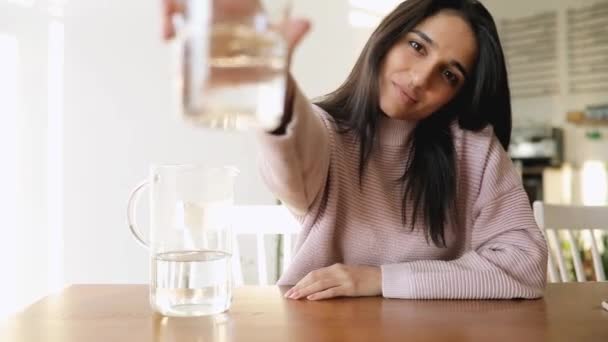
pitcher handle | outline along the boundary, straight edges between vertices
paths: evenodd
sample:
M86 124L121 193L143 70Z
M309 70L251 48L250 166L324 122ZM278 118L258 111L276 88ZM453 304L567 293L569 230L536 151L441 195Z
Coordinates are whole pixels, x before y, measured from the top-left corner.
M149 243L142 237L140 232L136 224L136 206L140 193L149 185L149 181L143 181L132 191L129 197L127 208L127 220L128 226L132 234L139 243L145 248L149 249Z

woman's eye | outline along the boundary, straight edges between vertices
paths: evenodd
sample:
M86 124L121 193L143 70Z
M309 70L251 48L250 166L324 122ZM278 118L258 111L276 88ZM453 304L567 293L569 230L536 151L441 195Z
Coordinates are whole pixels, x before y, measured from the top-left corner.
M458 82L458 77L452 72L448 70L443 71L443 75L448 82L453 85L456 85Z
M409 41L409 45L414 49L419 52L422 52L423 48L423 46L417 42L415 41Z

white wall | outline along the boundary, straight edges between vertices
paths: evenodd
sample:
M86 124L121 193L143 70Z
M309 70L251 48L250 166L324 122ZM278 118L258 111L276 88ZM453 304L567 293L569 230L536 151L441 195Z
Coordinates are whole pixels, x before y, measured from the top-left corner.
M160 39L160 5L146 1L104 1L85 0L70 2L67 7L66 26L65 186L66 280L70 282L145 282L147 277L147 253L136 244L125 226L125 206L130 190L147 175L148 166L153 163L204 163L214 165L235 165L241 170L236 193L237 201L244 203L272 201L257 178L254 167L254 151L251 147L251 136L192 129L179 119L171 89L169 49Z

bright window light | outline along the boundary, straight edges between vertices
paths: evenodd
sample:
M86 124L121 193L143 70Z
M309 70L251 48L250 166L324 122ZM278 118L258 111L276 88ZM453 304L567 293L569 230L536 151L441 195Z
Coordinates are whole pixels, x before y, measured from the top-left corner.
M605 205L608 198L608 183L606 167L605 163L601 161L586 161L583 163L582 174L582 197L584 205Z
M48 226L48 288L51 293L61 290L64 286L64 262L63 251L64 247L63 232L63 123L64 92L64 24L56 20L51 20L49 25L48 50L48 76L47 80L48 102L47 155L47 204Z
M18 42L15 36L0 33L0 155L2 159L2 166L0 166L0 213L0 269L2 273L0 284L0 319L4 318L18 310L17 295L17 262L16 258L18 245L18 223L17 192L18 176L17 172L18 162L18 117L19 89L19 49Z

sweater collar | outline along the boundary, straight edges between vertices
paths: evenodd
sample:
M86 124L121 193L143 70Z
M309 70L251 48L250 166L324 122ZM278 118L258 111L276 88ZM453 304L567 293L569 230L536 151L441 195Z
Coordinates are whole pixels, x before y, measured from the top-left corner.
M377 134L377 139L379 143L383 145L402 146L406 144L413 129L416 125L416 122L412 121L393 119L385 115L381 114L378 121Z

